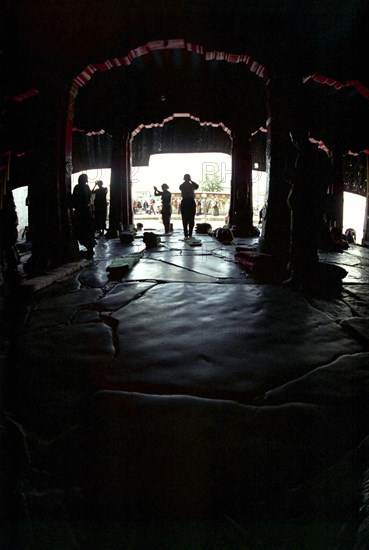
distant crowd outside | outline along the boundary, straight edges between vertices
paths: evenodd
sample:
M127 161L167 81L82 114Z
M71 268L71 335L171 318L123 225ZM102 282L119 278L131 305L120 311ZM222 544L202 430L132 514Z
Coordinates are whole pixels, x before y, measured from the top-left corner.
M229 209L229 194L222 194L198 193L195 195L196 211L196 216L227 216ZM133 201L133 212L135 216L150 215L157 215L161 214L161 202L149 195L137 195ZM173 192L171 201L172 211L172 215L180 215L180 207L181 197L180 193Z
M231 163L229 155L217 154L197 154L165 154L151 156L149 167L133 167L131 172L134 221L136 223L142 219L150 220L150 226L161 227L161 200L154 196L153 185L160 187L165 181L169 184L172 195L171 200L173 225L180 227L180 214L179 207L181 194L179 188L183 173L190 172L193 180L201 184L195 196L196 208L196 220L209 221L215 228L224 225L228 219L230 200ZM348 227L355 229L358 244L362 239L365 211L365 198L351 193L344 193L344 229ZM254 169L253 174L253 223L257 226L259 222L259 213L265 202L266 190L266 173ZM28 192L28 187L21 187L13 190L13 194L18 218L18 234L20 240L28 223L28 207L26 203ZM109 204L110 177L111 173L110 169L96 169L86 171L88 178L88 184L92 190L97 180L102 180L107 190L107 199ZM77 183L80 173L72 174L72 191ZM107 213L107 222L110 217ZM144 226L149 222L145 221Z

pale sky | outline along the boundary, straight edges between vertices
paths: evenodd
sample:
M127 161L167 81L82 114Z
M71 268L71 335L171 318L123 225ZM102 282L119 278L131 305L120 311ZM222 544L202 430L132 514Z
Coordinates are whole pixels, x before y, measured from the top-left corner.
M231 159L230 155L219 153L194 153L190 154L180 153L173 153L171 154L157 154L150 157L149 167L133 167L131 175L133 191L145 191L152 188L155 184L159 189L163 183L167 183L172 191L177 191L179 186L183 181L183 177L185 173L189 173L193 181L198 182L205 180L206 173L210 176L214 174L218 175L223 182L224 191L229 190L231 178Z
M172 192L176 192L183 179L184 173L189 173L194 182L199 182L204 180L207 173L210 175L216 173L224 182L224 190L229 192L231 176L231 158L228 154L216 153L200 153L196 154L173 154L151 155L149 167L133 167L131 176L133 194L137 194L143 191L152 195L154 185L159 188L164 183L168 184ZM360 245L363 235L363 231L366 201L364 197L344 192L344 210L343 229L350 227L356 229L357 241ZM25 204L25 199L28 191L28 187L22 187L13 191L19 222L18 228L21 233L28 221L28 208ZM265 173L253 171L253 201L255 209L260 209L263 204L266 180ZM89 185L92 190L96 180L101 179L109 191L110 183L110 169L98 169L87 171ZM80 172L72 175L72 189L77 183Z
M152 194L154 185L159 188L164 183L168 183L171 192L176 192L183 180L183 174L189 173L193 181L199 182L205 179L206 174L217 174L224 182L224 191L229 192L231 177L231 158L228 154L216 153L200 153L194 154L175 153L151 155L148 167L132 167L131 177L132 181L132 191L134 195L139 193ZM357 235L357 242L361 243L363 232L365 209L365 198L354 194L344 193L344 230L349 227L355 228ZM263 196L259 199L257 191L259 186L261 194L265 191L265 174L260 172L253 172L254 196L253 200L255 209L260 209L263 204ZM101 179L109 190L110 180L110 169L88 170L89 185L92 189L96 180ZM72 175L72 188L76 184L80 173ZM20 203L21 207L24 200L22 196Z
M231 159L230 155L219 153L194 153L190 154L182 153L175 153L171 154L163 154L151 155L148 167L132 167L131 173L132 189L133 193L148 192L153 192L153 186L160 187L163 183L167 183L172 192L178 191L179 186L183 181L183 177L185 173L189 173L193 181L198 183L205 179L206 175L210 176L215 174L220 177L223 182L223 187L225 192L229 192L231 177ZM110 169L96 169L86 171L88 178L88 182L92 190L96 180L101 179L106 187L109 187L110 181ZM79 175L83 172L72 174L72 188L77 184Z

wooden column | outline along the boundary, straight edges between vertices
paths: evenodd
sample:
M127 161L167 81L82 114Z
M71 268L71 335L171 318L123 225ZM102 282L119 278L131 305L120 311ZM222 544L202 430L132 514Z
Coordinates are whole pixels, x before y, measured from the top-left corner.
M66 244L66 253L68 258L80 258L78 242L74 230L72 218L73 214L72 207L72 185L73 159L72 138L73 134L75 101L77 97L79 88L73 84L68 93L67 108L65 128L64 127L64 118L61 118L61 122L60 133L65 132L65 143L60 143L63 148L60 152L61 159L64 151L64 163L60 170L63 175L60 181L60 198L62 222L65 228L65 232L68 237Z
M111 172L110 195L109 224L109 228L108 237L114 237L118 236L120 228L123 228L132 223L133 216L132 211L130 169L130 160L131 137L129 133L121 134L117 135L114 134L113 139Z
M70 99L69 95L64 89L49 88L40 92L34 114L34 140L29 151L30 167L29 186L30 216L32 220L32 255L25 267L27 274L31 276L58 266L78 258L78 245L73 235L71 224L69 207L70 179L71 170L70 161L70 151L68 147L70 140L71 125L67 123Z
M332 221L337 221L337 226L343 230L343 216L344 194L343 167L343 151L339 150L333 150L332 156L333 174L333 181L332 192L333 204Z
M366 158L366 204L364 221L363 228L363 237L361 243L357 243L363 245L361 246L369 247L369 156L367 153Z
M233 164L234 154L234 136L232 136L231 147L231 166L232 172L231 176L230 197L229 211L228 213L229 217L228 221L230 226L231 225L235 225L235 212L236 196L235 175L234 171L235 172Z
M267 109L268 113L267 126L266 166L267 179L266 210L263 220L262 231L259 241L259 248L261 252L266 252L288 263L290 243L290 212L287 201L293 164L296 153L291 143L289 132L291 128L292 121L295 117L295 106L298 102L296 97L297 89L294 81L287 77L273 76L266 81L267 91Z
M248 236L252 234L253 224L252 185L252 163L250 147L250 139L248 133L239 131L233 136L232 149L232 171L231 190L230 213L229 223L237 227L237 236Z
M131 169L132 161L131 163L132 157L132 138L131 134L128 134L126 142L126 178L127 200L127 216L128 224L131 225L133 224L133 207L132 192Z

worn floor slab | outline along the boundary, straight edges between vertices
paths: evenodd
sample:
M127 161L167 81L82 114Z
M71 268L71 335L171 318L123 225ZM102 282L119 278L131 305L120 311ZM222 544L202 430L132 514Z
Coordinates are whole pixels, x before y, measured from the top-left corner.
M7 310L8 298L0 304L14 330L11 345L4 341L3 351L11 350L2 381L11 388L11 399L6 400L11 416L2 420L5 432L16 445L19 477L9 493L17 495L30 529L18 529L18 547L54 547L88 550L96 548L147 550L156 547L177 550L218 548L234 550L347 550L353 548L362 510L362 484L369 465L367 416L369 399L368 335L369 301L369 250L354 246L342 254L321 254L321 260L343 266L347 271L341 295L331 298L304 296L280 285L260 284L232 261L236 244L226 247L205 235L202 250L188 248L177 231L156 249L150 249L135 267L119 280L110 280L106 268L117 256L144 249L142 238L135 239L133 246L122 246L118 239L99 241L93 261L80 264L83 268L45 278L24 303L22 294L13 302L21 311ZM255 238L237 244L255 246ZM168 515L177 520L172 523L165 521Z
M177 391L190 394L232 398L247 401L260 394L263 390L300 376L310 370L328 363L343 354L355 353L361 350L360 344L348 336L340 326L325 315L309 305L303 297L285 288L259 285L179 284L161 284L151 289L140 299L113 313L113 317L117 320L117 333L120 343L120 352L113 362L108 379L116 383L116 388L124 389L129 388L161 393Z

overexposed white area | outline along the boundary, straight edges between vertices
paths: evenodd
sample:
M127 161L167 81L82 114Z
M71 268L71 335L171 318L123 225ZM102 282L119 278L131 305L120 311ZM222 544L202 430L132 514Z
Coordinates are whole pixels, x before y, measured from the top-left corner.
M18 238L21 238L25 227L28 226L28 207L26 204L26 200L28 193L28 186L24 186L13 190L13 195L17 213L18 221Z
M132 167L131 172L132 189L133 193L153 191L153 186L160 187L163 183L167 184L172 192L178 192L183 179L184 174L189 173L192 180L198 183L205 180L207 175L211 180L212 176L217 176L222 183L225 192L229 192L231 179L231 171L232 167L230 155L222 153L170 153L150 155L149 167Z
M199 183L209 177L216 175L222 183L225 192L229 192L231 179L231 159L230 155L219 153L194 153L190 154L182 153L162 154L151 155L149 162L149 166L132 166L131 171L132 194L136 195L140 193L153 194L153 187L157 185L158 189L164 183L168 184L172 192L178 192L185 173L189 173L193 181ZM72 174L72 190L78 182L78 178L81 173L86 173L88 177L88 183L91 189L94 187L95 181L101 179L106 187L110 186L111 169L94 169Z
M267 183L266 173L262 171L256 170L252 170L252 179L253 201L253 224L258 225L260 211L263 207L266 201Z
M132 189L133 196L141 195L147 198L153 196L153 186L159 187L166 182L172 192L179 192L179 187L183 181L184 174L189 173L193 181L200 183L215 176L222 184L222 192L230 193L232 170L232 163L230 155L222 153L172 153L151 155L148 167L132 167L131 173ZM252 171L254 218L258 215L265 202L266 186L266 173L256 169Z
M88 170L72 174L71 182L72 190L78 182L78 177L83 173L87 174L88 178L88 184L91 190L92 190L94 186L96 181L102 180L105 188L106 187L109 191L110 187L111 169L96 169Z
M365 217L366 199L365 197L356 194L344 192L344 201L343 224L343 233L349 228L355 229L356 233L356 244L362 244Z
M131 171L132 189L132 195L143 194L148 197L153 195L153 188L155 184L158 188L163 183L167 183L172 192L179 191L179 186L182 182L184 173L189 173L194 181L199 183L205 180L207 176L217 175L222 182L224 192L229 194L231 179L231 158L228 154L216 153L198 153L194 154L169 154L151 155L149 167L132 167ZM366 200L363 196L344 192L343 232L349 228L355 229L357 238L357 245L362 243L365 216ZM264 171L253 170L253 198L254 224L257 223L258 213L264 204L266 191L266 175ZM13 189L13 194L16 206L19 223L18 227L19 239L28 223L28 208L25 203L28 192L28 186ZM111 169L95 169L76 173L72 175L72 190L77 183L79 175L85 172L88 176L88 181L91 191L97 180L102 180L108 191L108 201L109 197Z

